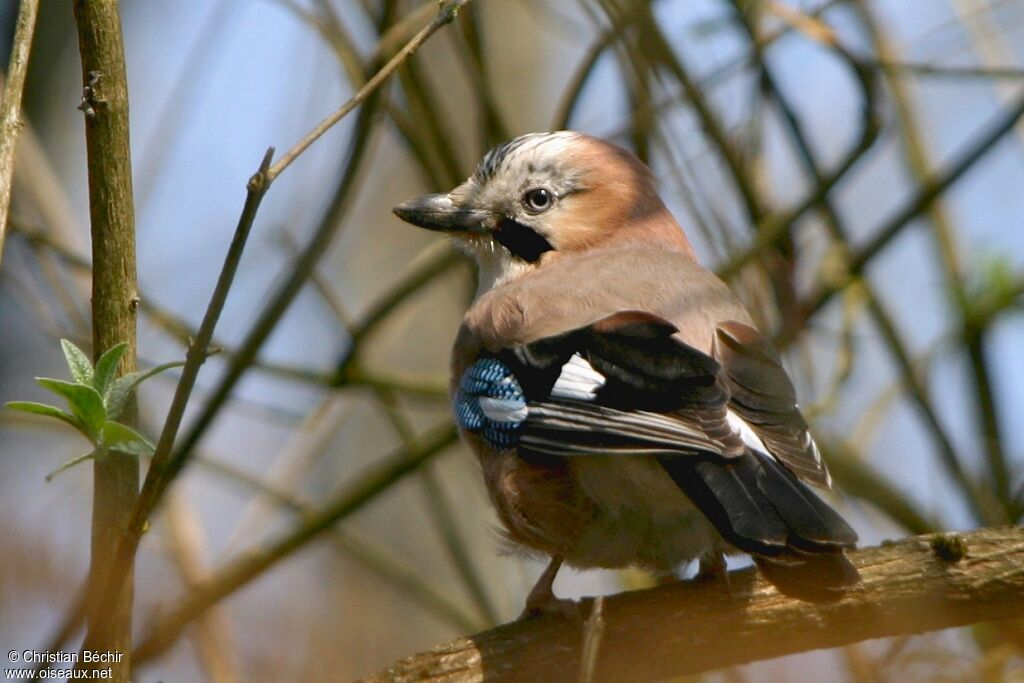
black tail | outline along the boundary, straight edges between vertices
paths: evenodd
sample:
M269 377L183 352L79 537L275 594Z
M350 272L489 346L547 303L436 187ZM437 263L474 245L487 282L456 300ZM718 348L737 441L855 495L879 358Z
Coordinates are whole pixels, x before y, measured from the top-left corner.
M769 456L749 450L744 456L728 460L698 460L676 457L662 457L660 462L673 479L715 526L724 538L741 550L752 554L765 576L782 592L805 600L826 601L840 597L842 589L857 582L860 576L843 554L843 550L854 546L858 536L843 519L784 467Z
M780 563L769 558L754 556L754 560L765 577L783 594L810 602L821 603L832 602L841 598L846 588L859 582L861 576L841 551L804 556L791 563Z

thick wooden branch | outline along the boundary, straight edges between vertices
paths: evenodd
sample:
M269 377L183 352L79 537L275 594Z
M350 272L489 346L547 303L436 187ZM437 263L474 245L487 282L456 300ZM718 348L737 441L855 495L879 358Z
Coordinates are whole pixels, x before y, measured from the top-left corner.
M844 645L872 638L908 634L1024 616L1024 527L986 529L966 534L920 536L854 552L850 557L862 575L862 583L833 604L813 604L783 596L752 569L730 573L728 585L686 582L618 595L602 600L603 629L593 670L593 681L647 681L700 672L799 652ZM397 662L387 670L365 680L369 683L425 681L439 682L577 680L586 621L595 603L586 599L579 604L580 619L550 616L508 625L457 640Z
M128 344L120 365L122 374L136 370L136 321L138 302L136 268L135 226L130 147L127 75L118 4L112 0L76 0L73 7L78 33L82 70L83 96L79 108L84 114L89 186L93 271L92 306L94 359L120 342ZM118 572L127 579L113 591L102 591L102 578L114 570L115 550L139 491L139 462L135 456L113 452L95 461L90 575L87 611L88 625L84 646L85 650L118 652L126 655L114 663L79 664L85 669L110 668L112 681L125 681L129 679L133 598L133 557ZM120 421L133 426L137 417L134 399L126 404Z

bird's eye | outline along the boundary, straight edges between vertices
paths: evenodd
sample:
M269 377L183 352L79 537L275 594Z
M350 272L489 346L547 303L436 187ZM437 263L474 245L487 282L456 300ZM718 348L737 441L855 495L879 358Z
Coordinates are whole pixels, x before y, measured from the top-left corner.
M523 197L523 203L526 209L532 213L539 213L545 211L553 204L554 196L549 190L542 188L536 188L526 192Z

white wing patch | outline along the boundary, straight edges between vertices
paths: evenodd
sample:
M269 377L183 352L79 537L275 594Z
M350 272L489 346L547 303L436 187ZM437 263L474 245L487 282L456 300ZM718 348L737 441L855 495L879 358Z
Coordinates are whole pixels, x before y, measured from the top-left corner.
M826 488L831 489L833 485L833 481L830 472L824 466L822 462L822 457L819 448L811 435L809 431L804 434L805 449L808 445L811 449L813 458L816 464L821 465L825 476L825 482Z
M591 401L595 399L596 393L606 382L606 378L593 368L589 362L584 359L578 354L574 354L562 368L561 373L552 388L551 396L557 398Z
M479 397L478 402L481 410L488 419L498 422L515 423L521 422L527 418L528 410L525 401L521 398L501 398Z
M738 432L745 445L752 449L773 457L770 451L746 421L732 410L727 408L727 421L733 431Z

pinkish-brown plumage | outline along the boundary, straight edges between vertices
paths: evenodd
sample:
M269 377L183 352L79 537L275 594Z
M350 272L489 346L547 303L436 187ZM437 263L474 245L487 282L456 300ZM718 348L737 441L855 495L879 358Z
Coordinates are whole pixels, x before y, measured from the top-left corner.
M813 483L828 484L827 473L795 403L792 387L770 345L754 328L749 313L722 282L698 263L684 232L659 197L651 170L623 148L574 132L525 135L487 153L472 177L450 193L411 200L395 209L408 222L451 233L480 263L479 294L463 320L452 354L452 393L458 402L467 371L482 358L527 359L581 333L614 353L630 353L614 363L584 354L575 362L585 384L603 361L606 372L593 389L551 402L546 412L485 397L460 408L486 420L496 405L509 412L497 418L501 426L538 424L544 436L528 449L502 446L470 425L462 435L479 457L487 490L511 542L552 557L552 566L531 595L529 609L551 600L550 583L562 559L579 568L639 565L665 574L681 563L699 558L706 569L722 570L722 554L736 550L732 542L797 560L804 551L841 558L829 565L832 583L849 583L841 549L852 544L853 533L824 503L807 501L789 471ZM689 404L687 396L651 396L652 405L674 405L660 417L648 411L622 412L621 397L613 405L628 434L639 419L638 444L660 429L678 429L683 442L712 457L711 470L654 450L650 455L631 455L613 438L606 453L588 445L595 437L566 431L564 417L547 424L538 415L600 411L593 391L610 391L619 374L652 387L685 386L686 374L716 367ZM685 372L675 384L664 384L664 368L655 365L645 377L645 343L653 355L668 353L671 372ZM744 516L763 515L764 543L743 536ZM732 498L730 476L737 480L741 499L751 485L754 507L744 512L745 501ZM781 523L790 524L799 553L779 533ZM760 467L767 483L759 491L748 467ZM549 441L560 433L570 439L563 448ZM605 428L599 421L589 423L598 435ZM788 500L787 485L801 501ZM657 341L666 332L674 341Z

